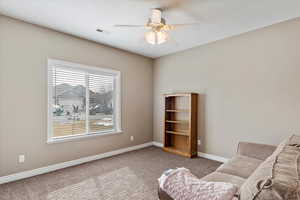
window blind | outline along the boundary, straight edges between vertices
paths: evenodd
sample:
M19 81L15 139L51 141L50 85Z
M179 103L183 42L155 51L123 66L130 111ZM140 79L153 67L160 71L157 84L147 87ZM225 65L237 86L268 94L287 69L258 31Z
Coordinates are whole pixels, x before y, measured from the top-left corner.
M82 134L86 133L86 87L85 74L81 72L57 67L53 67L53 87L53 114L53 137L67 136L72 135Z
M94 132L108 130L113 128L113 77L94 74L89 74L89 92L90 90L89 97L89 128L90 132Z

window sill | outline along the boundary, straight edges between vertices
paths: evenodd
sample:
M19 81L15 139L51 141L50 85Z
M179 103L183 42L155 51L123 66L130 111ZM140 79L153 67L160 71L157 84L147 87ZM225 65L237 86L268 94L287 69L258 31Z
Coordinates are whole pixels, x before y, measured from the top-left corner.
M80 140L82 139L95 137L111 135L119 134L123 133L122 130L115 130L111 131L101 132L86 134L70 136L61 137L55 138L51 138L47 140L47 144L61 143L66 142Z

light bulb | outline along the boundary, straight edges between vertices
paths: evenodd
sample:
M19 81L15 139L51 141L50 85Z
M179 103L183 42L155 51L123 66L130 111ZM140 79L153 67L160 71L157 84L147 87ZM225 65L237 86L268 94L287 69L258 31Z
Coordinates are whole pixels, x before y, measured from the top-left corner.
M154 45L159 44L161 44L167 41L168 35L166 32L158 31L150 31L145 34L145 38L147 42Z

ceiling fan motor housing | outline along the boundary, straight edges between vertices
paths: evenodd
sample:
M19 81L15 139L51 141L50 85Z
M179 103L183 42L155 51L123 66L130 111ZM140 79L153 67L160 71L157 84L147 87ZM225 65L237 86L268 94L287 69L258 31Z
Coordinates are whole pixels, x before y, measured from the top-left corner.
M148 21L147 26L148 27L154 31L161 31L166 24L166 20L163 18L162 17L162 10L158 8L154 8L156 9L152 9L152 14Z
M151 23L155 24L159 24L161 23L162 15L162 11L160 9L156 8L154 9L152 9L151 22Z

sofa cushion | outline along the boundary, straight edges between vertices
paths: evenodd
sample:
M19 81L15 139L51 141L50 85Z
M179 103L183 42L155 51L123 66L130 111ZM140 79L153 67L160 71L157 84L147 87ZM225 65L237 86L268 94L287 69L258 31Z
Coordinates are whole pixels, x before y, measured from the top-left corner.
M244 178L248 178L263 161L261 160L245 156L237 155L231 159L226 163L225 163L219 167L216 171L220 172L237 176Z
M246 179L245 179L241 177L236 176L224 173L218 172L214 172L202 178L201 179L201 180L215 182L226 182L234 184L239 187L244 183Z
M238 155L241 155L249 157L254 158L261 160L265 160L276 150L277 146L271 145L261 144L245 142L239 142L237 152Z
M286 200L284 199L293 200L300 199L300 179L299 175L300 171L300 145L296 145L300 142L300 136L292 136L287 140L286 140L280 144L273 154L265 161L261 164L247 180L240 189L240 199L243 200Z

